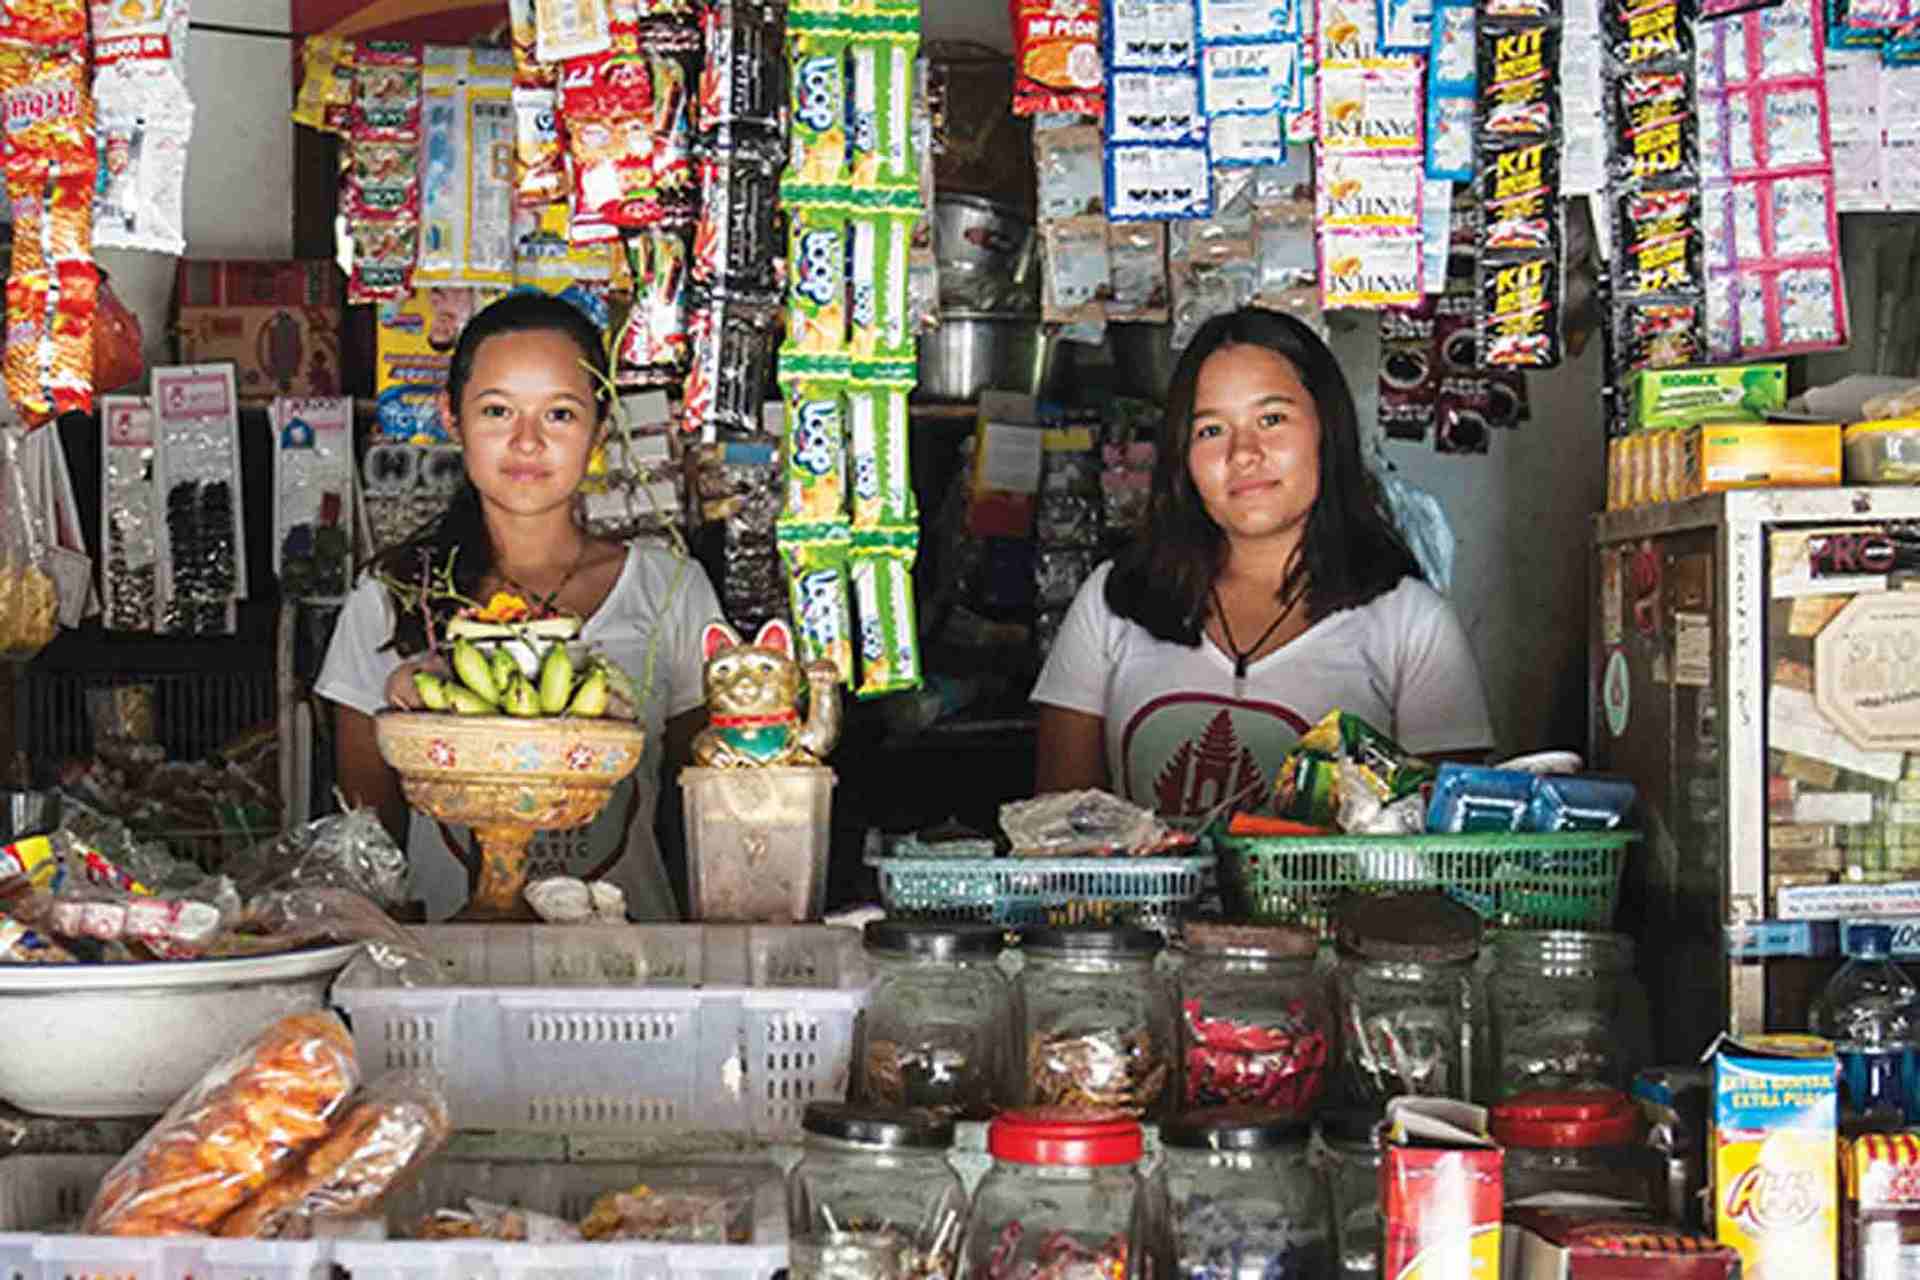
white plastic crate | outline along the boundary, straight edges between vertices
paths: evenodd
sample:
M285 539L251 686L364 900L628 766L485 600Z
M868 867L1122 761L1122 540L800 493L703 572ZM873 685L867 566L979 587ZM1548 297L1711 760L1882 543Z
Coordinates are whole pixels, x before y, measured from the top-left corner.
M335 987L334 1000L350 1017L362 1066L370 1074L401 1067L432 1067L446 1076L455 1126L461 1129L638 1136L690 1131L745 1133L764 1138L792 1135L807 1101L843 1097L848 1077L854 1024L870 980L857 931L823 926L624 925L607 926L457 925L420 928L412 933L441 966L448 986L408 989L383 986L388 974L358 965Z
M147 1239L54 1234L48 1232L73 1226L85 1214L101 1181L116 1161L112 1156L17 1155L0 1160L0 1280L329 1280L331 1245L322 1241L300 1242L188 1239Z
M439 1208L457 1208L470 1196L548 1213L577 1223L599 1195L643 1182L661 1189L724 1178L752 1180L751 1244L705 1245L622 1242L543 1245L466 1241L336 1240L331 1245L333 1262L354 1280L600 1280L767 1280L788 1263L784 1186L778 1170L763 1166L672 1168L625 1164L529 1164L441 1161L425 1169L418 1183L398 1193L388 1202L385 1223L399 1228Z

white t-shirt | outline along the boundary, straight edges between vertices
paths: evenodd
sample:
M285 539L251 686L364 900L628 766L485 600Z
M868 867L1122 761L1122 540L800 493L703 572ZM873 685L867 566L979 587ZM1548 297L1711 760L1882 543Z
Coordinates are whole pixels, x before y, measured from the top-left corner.
M1233 660L1207 638L1197 648L1157 640L1144 628L1111 612L1104 597L1111 564L1100 565L1080 591L1063 623L1031 700L1102 717L1112 791L1165 814L1201 815L1242 792L1258 797L1300 735L1335 708L1361 717L1412 752L1487 749L1494 743L1483 687L1463 630L1446 600L1424 583L1409 577L1367 604L1327 616L1281 648L1249 664L1243 697L1235 697Z
M668 921L679 916L653 832L665 721L702 705L704 664L699 632L723 614L705 571L693 560L680 560L663 548L632 543L613 589L582 629L580 639L625 669L646 698L641 718L646 737L643 757L635 772L619 786L595 823L579 831L548 833L537 838L530 858L530 877L569 875L609 879L625 891L630 918ZM344 605L316 687L321 697L370 715L384 708L386 680L403 660L386 646L395 621L388 591L369 578L362 580ZM471 833L413 812L407 847L414 895L425 900L430 920L444 919L465 905L468 895L467 869L452 848L471 848ZM649 651L658 635L650 691L646 687Z

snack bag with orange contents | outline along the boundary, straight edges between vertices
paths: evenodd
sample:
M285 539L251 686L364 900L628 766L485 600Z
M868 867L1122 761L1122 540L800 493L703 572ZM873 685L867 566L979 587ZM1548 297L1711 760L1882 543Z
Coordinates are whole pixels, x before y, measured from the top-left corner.
M1042 112L1067 112L1097 115L1103 113L1103 65L1099 50L1101 23L1099 0L1010 0L1009 10L1015 43L1014 113L1024 116Z
M847 350L848 336L845 268L848 260L849 224L845 210L820 206L799 206L790 210L789 231L787 352L815 355L841 355Z
M836 32L795 31L790 54L790 160L783 181L783 189L825 192L846 186L850 178L847 160L847 39Z
M65 46L83 44L88 37L88 5L86 0L6 0L0 7L0 37L38 46ZM116 3L140 4L144 7L160 4L160 0L116 0Z
M294 123L343 136L349 134L354 93L354 42L341 37L311 36L303 40L301 53L303 74L292 115Z

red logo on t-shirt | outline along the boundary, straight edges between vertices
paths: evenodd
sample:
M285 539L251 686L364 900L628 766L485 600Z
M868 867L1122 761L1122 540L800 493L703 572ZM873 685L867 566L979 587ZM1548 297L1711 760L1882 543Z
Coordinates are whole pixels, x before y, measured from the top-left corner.
M1236 701L1208 693L1170 694L1144 704L1128 721L1121 741L1121 775L1130 799L1170 815L1204 815L1225 804L1230 809L1262 809L1281 758L1308 728L1307 722L1290 708L1271 703Z

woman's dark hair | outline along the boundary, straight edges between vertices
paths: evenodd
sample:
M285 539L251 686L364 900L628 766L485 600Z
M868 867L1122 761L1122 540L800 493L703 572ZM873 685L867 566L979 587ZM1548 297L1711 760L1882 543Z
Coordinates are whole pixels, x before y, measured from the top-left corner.
M1198 646L1210 591L1226 560L1226 535L1208 513L1189 471L1194 402L1201 366L1216 352L1235 345L1258 346L1285 358L1293 365L1314 403L1320 427L1318 493L1277 598L1283 607L1304 599L1309 622L1364 604L1393 588L1402 577L1421 577L1419 566L1384 511L1380 488L1361 457L1357 413L1350 387L1331 350L1304 322L1281 313L1246 308L1205 322L1178 359L1171 381L1145 527L1140 538L1119 556L1104 589L1108 607L1163 641Z
M466 324L453 351L446 382L447 397L457 412L470 380L479 349L490 337L529 332L558 332L573 340L593 386L596 422L605 422L610 406L610 365L604 337L594 321L570 302L538 291L515 292L490 304ZM459 594L474 599L493 564L493 550L484 520L479 494L469 479L464 478L442 514L408 540L382 554L375 563L376 571L405 583L416 583L429 568L438 572L452 559L454 585ZM399 609L393 635L386 646L407 658L428 649L427 621L418 610ZM434 606L436 625L458 606L441 601Z

